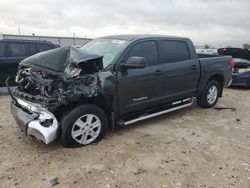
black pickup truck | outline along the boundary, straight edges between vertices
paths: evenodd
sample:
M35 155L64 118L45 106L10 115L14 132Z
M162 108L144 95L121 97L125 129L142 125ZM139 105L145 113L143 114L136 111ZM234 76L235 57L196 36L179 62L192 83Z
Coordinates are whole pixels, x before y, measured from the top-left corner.
M104 137L107 128L114 129L118 126L124 126L159 115L190 106L196 101L202 107L206 108L213 107L222 95L223 89L229 83L234 63L230 56L206 58L199 59L192 43L189 39L185 38L156 35L118 35L99 38L93 40L80 48L68 47L55 49L40 53L23 60L20 65L16 78L17 88L9 92L12 98L11 105L12 114L24 134L33 135L47 144L58 138L64 146L69 147L84 146L98 141Z

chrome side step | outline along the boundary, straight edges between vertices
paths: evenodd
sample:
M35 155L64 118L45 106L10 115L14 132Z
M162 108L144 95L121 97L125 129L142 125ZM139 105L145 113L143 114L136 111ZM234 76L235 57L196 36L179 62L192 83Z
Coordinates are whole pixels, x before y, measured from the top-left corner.
M151 114L144 116L139 117L135 119L124 122L123 126L124 124L124 126L128 125L144 120L154 117L164 114L174 111L184 108L188 107L193 105L193 102L189 102L191 103L187 103L183 105L178 106L165 110Z

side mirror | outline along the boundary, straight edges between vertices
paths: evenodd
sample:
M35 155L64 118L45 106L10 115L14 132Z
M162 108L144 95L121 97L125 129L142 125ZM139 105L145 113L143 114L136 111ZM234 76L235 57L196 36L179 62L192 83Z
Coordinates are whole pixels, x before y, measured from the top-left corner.
M145 58L141 57L129 57L127 61L126 62L126 63L121 64L121 67L125 69L141 69L146 67Z

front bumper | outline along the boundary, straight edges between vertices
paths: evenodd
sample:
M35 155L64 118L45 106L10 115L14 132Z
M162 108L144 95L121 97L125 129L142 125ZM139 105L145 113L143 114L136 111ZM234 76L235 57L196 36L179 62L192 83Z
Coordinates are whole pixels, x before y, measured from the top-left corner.
M250 87L250 75L248 76L241 75L239 74L236 74L232 75L232 82L231 86L244 87Z
M19 98L16 97L17 102L23 107L23 109L19 107L16 105L14 101L11 101L11 112L13 116L20 128L21 132L23 132L25 136L26 135L32 135L36 137L37 139L42 141L46 144L48 144L56 139L58 135L58 126L59 128L58 122L56 118L53 114L43 107L37 104L28 102ZM24 109L27 109L27 111L25 110Z

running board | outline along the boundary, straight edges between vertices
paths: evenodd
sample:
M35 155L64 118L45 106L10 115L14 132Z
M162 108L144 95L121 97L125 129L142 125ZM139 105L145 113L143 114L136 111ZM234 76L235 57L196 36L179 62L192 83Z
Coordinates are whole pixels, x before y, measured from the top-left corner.
M187 103L183 105L178 106L165 110L151 114L139 117L135 119L130 120L123 123L123 126L125 126L141 121L154 117L164 114L174 111L184 108L188 107L193 105L193 102L189 102L191 103Z

